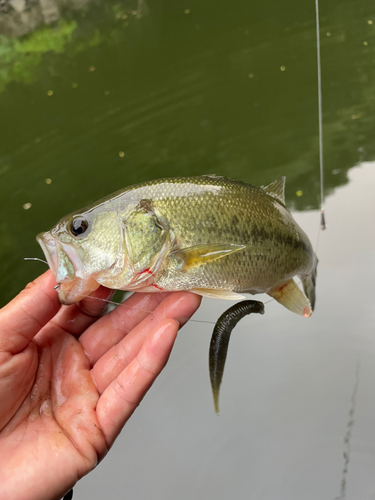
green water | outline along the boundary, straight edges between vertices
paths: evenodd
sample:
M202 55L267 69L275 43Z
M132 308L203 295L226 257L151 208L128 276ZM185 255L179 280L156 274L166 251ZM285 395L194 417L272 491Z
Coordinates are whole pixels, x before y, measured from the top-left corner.
M127 185L154 178L215 173L263 186L285 174L287 204L315 246L319 225L319 168L315 13L313 0L214 1L210 0L90 1L86 10L63 10L59 21L30 31L22 37L0 36L0 307L47 267L40 263L23 261L23 257L43 257L34 235L52 227L61 217ZM327 231L320 234L316 310L310 319L298 317L265 296L266 315L243 319L236 328L231 341L222 388L220 418L214 412L208 374L208 349L212 326L199 320L214 322L229 304L205 298L195 318L199 323L189 322L179 335L169 363L103 463L75 486L75 497L95 499L214 500L375 500L375 397L374 283L375 279L375 7L372 0L321 0L321 28L325 179ZM0 29L4 24L3 1L0 5Z
M301 210L319 206L316 51L314 2L279 1L271 0L262 3L189 0L185 2L150 2L142 7L124 2L95 3L85 12L65 12L63 19L51 26L40 28L19 39L2 36L0 40L0 273L2 280L0 303L4 303L44 269L42 264L23 262L23 257L42 257L34 238L38 232L49 229L60 217L124 186L152 178L210 173L234 177L255 184L266 184L286 174L288 206ZM375 25L367 24L374 10L370 1L344 3L332 0L321 5L321 18L326 193L347 181L347 170L358 162L374 158L374 59Z

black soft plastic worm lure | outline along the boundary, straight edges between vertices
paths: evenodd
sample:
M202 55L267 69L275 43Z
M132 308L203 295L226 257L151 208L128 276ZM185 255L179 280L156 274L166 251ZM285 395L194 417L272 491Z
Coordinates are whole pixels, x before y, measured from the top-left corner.
M253 300L245 300L234 305L225 311L218 319L214 328L211 340L209 354L209 366L210 376L216 414L219 412L219 392L225 365L229 341L232 330L243 317L252 313L264 314L264 305L262 302Z

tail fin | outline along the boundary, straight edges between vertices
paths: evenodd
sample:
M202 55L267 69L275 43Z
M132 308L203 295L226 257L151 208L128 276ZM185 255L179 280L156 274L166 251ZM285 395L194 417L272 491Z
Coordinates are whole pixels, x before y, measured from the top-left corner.
M309 275L306 276L302 281L304 291L309 300L311 305L311 309L314 310L315 306L316 298L316 281L317 271L318 259L314 253L314 263L313 268Z

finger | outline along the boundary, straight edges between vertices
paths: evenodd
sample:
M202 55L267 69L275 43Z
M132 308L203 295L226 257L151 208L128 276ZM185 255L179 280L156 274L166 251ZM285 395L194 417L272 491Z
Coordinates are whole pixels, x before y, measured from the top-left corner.
M125 336L151 312L153 311L168 294L162 293L135 293L124 302L118 306L109 314L96 323L95 325L84 332L80 337L80 341L92 365L112 347L120 342L124 336Z
M93 323L106 312L109 305L107 301L112 299L115 291L101 286L86 298L77 303L67 306L63 306L53 320L53 323L67 332L75 336L79 336L83 332Z
M167 296L159 305L152 314L150 314L140 323L124 338L117 344L110 349L96 362L91 371L92 376L96 384L99 393L103 393L106 388L117 378L122 371L137 355L146 339L158 324L168 318L176 320L181 326L191 317L198 307L201 299L195 294L187 292L175 292Z
M60 305L57 292L53 288L56 282L51 271L49 270L32 282L27 285L23 291L4 307L0 310L0 351L6 351L14 354L24 349L38 332L60 309Z
M167 318L153 328L149 337L136 357L107 388L99 399L96 409L99 424L106 437L106 442L110 447L126 422L139 404L157 376L166 364L175 340L179 326L177 321Z

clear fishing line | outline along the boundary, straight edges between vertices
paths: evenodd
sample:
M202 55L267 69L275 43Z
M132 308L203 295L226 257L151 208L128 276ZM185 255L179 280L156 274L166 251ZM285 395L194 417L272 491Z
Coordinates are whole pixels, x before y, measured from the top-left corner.
M317 251L321 230L325 230L326 228L324 204L324 172L323 149L323 129L322 106L322 95L321 72L321 59L320 36L319 6L319 0L315 0L316 24L316 36L317 58L317 68L318 90L318 120L319 142L319 157L320 179L320 210L321 214L320 225L315 246L315 254ZM276 299L273 298L263 303L266 304L274 301ZM300 286L301 281L296 284Z
M317 66L318 88L318 112L319 134L319 154L320 176L320 193L321 217L320 226L322 230L326 229L325 219L324 204L324 174L323 151L323 130L322 107L322 97L321 74L321 61L320 38L319 6L319 0L315 0L316 20L316 35L317 57Z
M115 302L108 299L105 299L93 296L85 295L82 296L82 297L101 301L115 306L116 307L121 306L129 308L131 308L131 306L126 305L125 302ZM211 324L215 324L215 322L203 320L196 320L190 319L189 322L194 322ZM149 314L153 314L155 311L148 310L144 308L143 308L138 311L140 312L145 312Z
M81 297L86 298L88 298L104 302L108 304L110 304L116 307L121 306L119 305L129 308L132 306L128 306L123 302L118 303L110 300L88 295L84 295ZM36 261L41 262L47 265L49 264L45 261L41 259L37 258L24 258L25 261ZM215 324L215 322L203 320L197 320L192 319L188 320L191 322L204 323L211 324ZM155 311L144 309L139 310L151 314ZM57 283L53 288L57 291L61 283Z
M49 264L46 261L39 258L24 258L25 261L38 261L43 263L47 265Z

